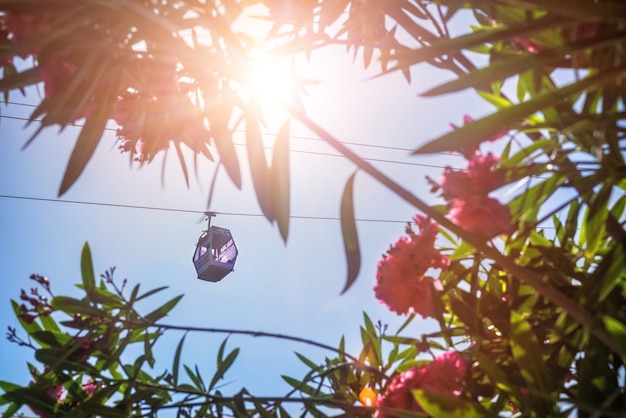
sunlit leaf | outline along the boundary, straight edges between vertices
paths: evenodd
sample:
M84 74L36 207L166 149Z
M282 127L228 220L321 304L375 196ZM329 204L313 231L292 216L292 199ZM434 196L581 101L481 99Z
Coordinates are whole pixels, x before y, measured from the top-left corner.
M103 134L108 119L113 109L117 92L115 90L113 86L109 86L108 92L97 100L93 112L88 116L75 145L69 160L59 191L58 196L62 196L74 183L82 173L93 154Z
M527 54L511 58L490 63L490 65L482 69L475 70L452 81L431 89L421 94L424 97L446 94L469 88L474 88L478 86L485 86L494 81L502 80L529 70L549 66L551 62L560 58L577 50L593 47L601 47L606 44L611 44L617 42L624 37L624 34L614 33L613 32L601 37L594 37L566 44L553 49L546 50L535 54Z
M549 369L542 355L542 349L530 323L518 312L512 310L511 315L511 332L510 337L512 342L511 349L513 355L519 367L521 372L529 386L535 388L538 392L549 393L552 389L552 377Z
M222 163L229 177L236 187L240 189L242 184L241 171L239 161L228 125L232 110L232 108L226 108L226 104L216 109L210 109L211 111L209 118L211 124L210 129L216 147Z
M186 184L188 188L189 186L189 178L187 166L185 161L184 156L180 147L180 143L176 141L174 141L174 146L176 150L178 158L182 168L185 181Z
M612 185L606 184L595 194L586 214L585 224L586 236L586 244L585 253L587 257L591 257L596 254L605 236L605 231L604 224L608 215L608 202L612 189Z
M423 390L417 389L411 391L415 399L426 413L430 416L441 418L455 418L459 417L472 418L487 418L491 416L487 412L481 404L467 400L457 396L448 396L427 392Z
M276 219L271 179L271 173L268 167L262 138L260 130L260 121L257 116L257 109L251 108L246 119L246 141L251 174L256 194L262 213L268 221L272 222Z
M290 153L289 146L290 124L288 119L280 129L276 138L272 159L271 174L272 179L271 182L275 211L275 216L281 236L286 244L288 236L290 220L290 160L289 155Z
M622 348L622 352L620 354L622 358L625 358L626 350L626 324L623 322L615 318L607 316L603 316L602 320L607 330L613 337L617 343L618 346Z
M561 18L552 18L550 19L539 19L526 24L508 28L499 28L492 25L486 26L477 31L464 35L451 38L434 39L430 46L398 53L394 56L398 61L397 66L392 71L432 60L439 57L448 56L454 53L486 44L503 41L517 37L524 36L549 28L557 26L568 21Z

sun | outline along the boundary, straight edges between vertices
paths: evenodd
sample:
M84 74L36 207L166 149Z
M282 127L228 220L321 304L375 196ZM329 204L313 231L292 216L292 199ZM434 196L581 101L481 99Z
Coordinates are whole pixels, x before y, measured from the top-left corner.
M258 103L266 110L277 110L292 103L297 93L295 72L293 62L293 58L276 55L262 49L254 49L250 51L244 75L243 91L249 99Z

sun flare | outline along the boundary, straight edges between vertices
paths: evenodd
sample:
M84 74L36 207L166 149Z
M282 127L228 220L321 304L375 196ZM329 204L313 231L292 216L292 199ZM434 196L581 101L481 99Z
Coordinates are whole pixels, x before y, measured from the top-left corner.
M283 57L272 55L261 50L252 50L250 57L245 73L245 78L244 91L251 99L256 100L265 108L270 109L276 109L293 101L296 93L296 80L292 63L290 59Z

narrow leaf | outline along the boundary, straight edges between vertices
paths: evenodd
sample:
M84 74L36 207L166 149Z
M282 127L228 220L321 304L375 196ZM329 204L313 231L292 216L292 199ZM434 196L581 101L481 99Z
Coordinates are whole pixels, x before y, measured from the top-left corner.
M341 225L343 239L345 252L348 268L346 283L341 293L345 293L353 284L357 278L360 270L361 262L361 257L355 218L354 213L354 206L353 191L356 172L351 175L346 184L343 194L340 213Z
M246 122L246 141L249 161L252 179L258 202L262 212L268 221L273 222L275 219L275 210L272 197L272 187L270 175L270 171L268 168L265 152L260 130L260 121L257 116L257 109L252 108L247 115Z
M539 392L549 393L552 387L552 379L548 368L542 357L542 349L530 323L520 314L515 311L511 311L511 349L513 356L520 368L520 372L528 384Z
M95 288L95 277L92 259L90 248L88 244L89 243L85 243L82 250L81 259L81 267L82 279L84 287L86 291Z
M625 358L626 352L626 324L614 318L605 315L602 319L605 326L607 330L614 338L617 343L616 345L622 348L622 352L618 354L623 358Z
M223 104L222 106L214 109L209 109L211 112L209 119L211 123L210 130L222 163L228 175L237 188L240 189L242 184L241 171L239 161L228 125L231 113L231 108L227 108L227 104Z
M452 131L422 146L413 152L415 154L441 152L471 147L498 133L503 129L512 129L521 126L522 119L542 109L556 105L571 96L600 85L614 81L616 77L623 73L625 66L614 68L586 78L580 81L538 96L533 99L499 111L484 118L477 120Z
M182 168L186 185L189 187L189 178L187 166L185 161L184 156L180 147L180 143L176 141L174 141L174 146L176 150L178 158Z
M182 299L183 295L179 295L172 299L162 306L149 314L145 316L145 320L150 321L148 322L155 323L160 319L164 317L175 307L178 302Z
M62 196L72 186L82 173L93 154L103 134L108 118L112 111L115 101L115 91L111 85L108 92L96 102L96 106L93 112L88 116L75 145L69 160L59 191L58 196Z
M176 350L172 368L172 375L173 383L174 387L178 386L178 380L180 364L180 359L184 342L186 335L185 333L181 339L178 345Z
M62 296L55 296L51 302L51 306L66 313L70 315L79 314L98 317L102 317L106 316L106 313L94 307L84 300L79 300L68 297Z
M491 416L479 403L470 401L457 396L449 396L426 392L423 390L412 390L413 396L426 413L430 416L441 418L455 418L459 417L472 418L486 418Z
M289 231L290 213L290 172L289 143L290 123L288 119L283 125L278 133L274 147L271 172L272 178L272 187L275 212L275 216L282 239L286 243Z

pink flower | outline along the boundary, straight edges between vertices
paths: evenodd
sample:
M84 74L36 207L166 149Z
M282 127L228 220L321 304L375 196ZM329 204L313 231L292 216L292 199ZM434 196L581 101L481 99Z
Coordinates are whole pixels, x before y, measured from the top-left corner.
M428 372L429 378L424 381L421 388L428 392L444 395L450 395L459 396L465 384L466 376L469 364L467 359L455 351L446 351L436 356L432 362L428 366Z
M2 47L6 46L9 47L13 43L9 39L9 33L6 29L5 31L3 22L4 16L0 16L0 50L5 49ZM13 62L13 56L7 56L0 59L0 67L3 67Z
M89 394L91 396L95 393L98 388L98 384L92 379L90 379L87 383L83 385L83 390Z
M459 396L465 386L469 364L467 359L455 351L449 351L437 355L432 362L424 366L412 368L394 377L387 387L384 394L377 399L377 406L415 412L424 412L412 394L412 390L420 389L430 393L446 396ZM374 416L378 418L392 418L397 416L377 410Z
M491 238L509 231L511 224L511 215L508 206L502 204L496 200L485 196L473 196L466 199L454 199L451 203L449 214L453 222L467 231L484 237Z
M387 387L384 395L379 397L377 401L377 406L380 407L394 408L406 411L422 412L423 410L412 395L411 390L420 388L421 379L421 369L414 367L396 376ZM375 418L392 418L396 416L377 410L374 415Z
M42 392L42 394L50 398L59 403L61 403L64 401L61 397L63 390L63 385L55 385L45 388ZM43 412L30 406L29 407L32 411L36 415L41 418L55 418L56 415ZM30 386L36 383L31 381Z
M60 50L51 55L48 59L40 63L38 69L44 85L45 98L50 99L61 94L73 77L76 77L79 69L71 60L73 51L69 47ZM67 121L58 121L61 122L74 122L79 119L89 117L95 106L94 100L90 100L74 115L67 115L72 117Z
M513 41L514 45L521 49L525 50L533 54L536 54L545 50L545 46L535 41L528 37L516 37Z
M489 153L485 156L481 155L475 155L469 160L469 164L467 172L470 178L472 191L476 194L487 194L492 191L503 186L505 179L502 172L493 170L499 159L494 153Z
M492 170L498 161L498 157L491 153L485 156L477 154L471 156L469 160L469 165L467 169L463 170L454 170L450 167L446 167L439 185L442 191L442 196L447 200L468 198L475 195L486 195L490 192L502 186L505 179L502 172Z
M62 23L57 20L64 15L57 13L50 13L52 6L45 7L41 4L38 5L33 4L25 7L21 10L14 10L6 11L3 17L3 22L6 29L10 34L10 37L13 43L30 42L34 40L44 40L48 38L48 33L51 29L51 24L54 23L60 27ZM23 58L33 54L39 54L40 44L21 54ZM53 3L48 0L40 0L39 3Z
M437 233L437 224L422 216L416 216L415 221L420 229L420 233L415 233L411 228L407 228L407 236L401 237L388 251L379 262L377 274L377 283L374 289L376 297L391 310L399 314L416 313L426 317L434 317L433 295L431 289L442 291L440 282L431 277L425 275L430 268L440 268L447 265L448 259L434 248L434 244Z
M454 170L450 167L446 167L441 180L440 185L442 192L442 196L446 199L460 198L470 196L472 193L471 189L472 185L472 181L467 171Z

